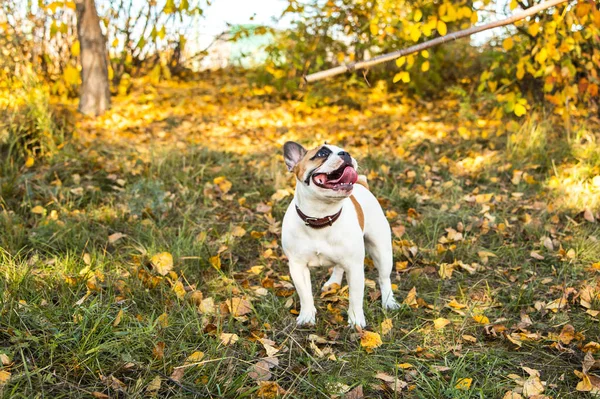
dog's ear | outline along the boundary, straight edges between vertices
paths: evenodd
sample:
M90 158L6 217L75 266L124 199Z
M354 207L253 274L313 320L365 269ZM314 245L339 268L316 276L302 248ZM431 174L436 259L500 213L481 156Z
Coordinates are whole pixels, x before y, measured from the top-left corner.
M291 171L294 167L304 156L307 152L305 148L299 144L294 142L289 141L284 144L283 150L285 162L289 171Z

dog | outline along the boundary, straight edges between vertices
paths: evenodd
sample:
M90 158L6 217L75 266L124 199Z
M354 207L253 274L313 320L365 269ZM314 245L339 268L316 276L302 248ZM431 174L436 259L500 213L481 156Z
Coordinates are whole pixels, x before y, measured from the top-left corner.
M284 159L288 170L294 173L296 178L295 195L285 214L282 225L282 248L289 261L290 274L300 299L300 311L296 321L298 325L315 324L316 316L309 268L318 266L333 267L332 275L323 287L324 291L333 283L341 285L345 272L349 288L348 324L365 328L366 322L363 309L364 287L364 266L365 250L371 257L378 271L383 309L395 309L399 307L393 295L390 277L393 265L391 230L385 215L375 196L369 191L365 176L359 176L357 172L357 162L349 153L336 146L327 144L308 150L296 142L285 142L283 149Z

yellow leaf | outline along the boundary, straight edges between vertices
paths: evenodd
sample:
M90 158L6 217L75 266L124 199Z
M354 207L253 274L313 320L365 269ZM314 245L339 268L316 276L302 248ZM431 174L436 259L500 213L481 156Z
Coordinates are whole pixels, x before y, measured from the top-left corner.
M397 58L395 62L398 67L402 67L405 63L406 61L406 57L404 56Z
M41 206L38 205L31 209L31 212L35 214L43 214L45 213L45 209Z
M437 29L438 33L442 36L446 35L447 31L447 27L445 22L441 20L438 20L437 23Z
M361 346L365 348L368 353L372 353L374 348L376 348L382 345L382 341L379 333L367 331L363 331L361 334Z
M443 318L438 318L434 320L434 328L437 330L443 329L446 326L451 323L451 321L447 319Z
M163 252L153 256L151 259L151 262L155 269L157 273L163 276L167 275L173 268L173 258L171 254L167 252Z
M489 318L486 316L481 314L479 315L475 315L472 317L474 321L480 324L484 324L485 325L490 323Z
M244 299L240 298L233 298L226 301L228 307L230 312L235 316L242 316L252 312L252 308L250 302Z
M183 284L181 281L177 281L173 287L173 291L174 291L178 299L182 300L185 296L186 292Z
M421 10L419 9L417 9L414 13L413 19L415 22L419 22L422 18L423 14Z
M78 57L80 54L80 43L77 39L77 41L75 41L71 47L71 55L74 57Z
M565 324L567 325L564 325L559 336L560 341L564 344L567 345L574 339L575 339L575 330L573 326L569 324Z
M257 275L261 273L264 268L264 266L260 266L258 265L250 268L249 271L250 272Z
M461 390L469 390L471 386L472 382L472 378L459 378L455 386L456 389Z
M406 297L402 303L414 308L418 307L416 286L415 288L414 286L409 292Z
M167 313L163 313L157 318L157 322L160 326L164 328L168 327L169 324L168 317Z
M231 233L233 236L237 237L241 237L245 235L246 234L246 230L240 226L235 226Z
M148 385L147 384L146 390L147 392L156 394L156 392L160 389L161 385L161 378L160 376L156 376L153 380L152 379Z
M439 273L440 278L445 279L451 279L454 269L454 268L453 264L443 263L439 265L438 275Z
M430 58L429 57L429 54L428 50L425 50L421 51L421 56L426 59Z
M458 302L454 299L452 301L448 303L448 306L453 308L456 309L462 309L467 307L467 305L463 304L462 304Z
M278 189L271 197L271 199L274 201L280 201L290 195L290 193L288 190L282 189Z
M420 29L418 25L413 25L410 29L410 36L413 41L416 42L418 41L421 35L421 33Z
M525 382L523 386L523 394L525 397L529 397L540 394L544 391L544 387L539 377L531 376Z
M503 40L502 47L507 51L508 51L512 49L514 45L514 41L513 41L512 37L509 37Z
M402 364L397 364L397 367L401 369L407 369L415 367L412 364L408 363L400 363Z
M421 66L421 69L423 72L427 72L429 70L430 66L430 65L429 61L424 61L426 62L423 62Z
M517 116L521 116L526 114L526 109L524 105L520 104L515 104L514 111L515 115Z
M533 36L535 37L539 33L540 27L539 23L536 22L529 25L528 29L528 33Z
M239 340L239 336L236 334L225 333L221 333L220 335L221 343L226 346L234 344Z
M387 318L381 323L381 332L384 336L388 334L393 328L393 323L391 319Z
M0 388L4 385L9 381L11 377L11 373L7 371L1 370L0 371Z
M25 164L25 165L27 168L31 168L34 165L35 161L33 157L27 157Z
M186 358L185 364L191 364L201 362L204 357L204 353L200 351L196 351Z
M123 314L123 310L121 309L118 313L114 321L113 322L113 327L115 327L119 325L122 319Z
M221 262L220 255L216 255L209 258L210 265L211 264L215 269L220 270L221 268Z
M229 192L232 187L232 183L223 176L220 176L213 179L213 183L217 185L220 189L223 194L225 194Z

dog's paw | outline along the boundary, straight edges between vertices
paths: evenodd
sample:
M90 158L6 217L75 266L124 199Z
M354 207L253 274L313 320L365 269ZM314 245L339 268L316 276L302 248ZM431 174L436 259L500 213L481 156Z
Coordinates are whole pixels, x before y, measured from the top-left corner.
M315 325L316 321L316 310L313 306L313 308L307 311L306 311L302 309L301 310L296 320L296 324L299 326L306 325Z
M395 310L400 308L400 304L392 297L391 296L388 300L382 303L383 308L387 310Z
M359 315L349 315L348 322L349 325L355 327L353 326L358 326L362 328L366 327L366 320L363 313Z

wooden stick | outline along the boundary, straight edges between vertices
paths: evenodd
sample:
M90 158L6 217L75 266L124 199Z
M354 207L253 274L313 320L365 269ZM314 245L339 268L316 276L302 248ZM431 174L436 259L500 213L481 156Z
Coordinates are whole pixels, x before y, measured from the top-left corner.
M479 32L502 26L508 25L549 8L568 1L569 0L548 0L505 19L455 32L400 50L390 53L381 55L368 60L342 65L333 68L308 75L304 77L305 82L310 83L352 71L369 68L378 64L391 61L403 56L430 48L434 46L454 40L472 35Z

